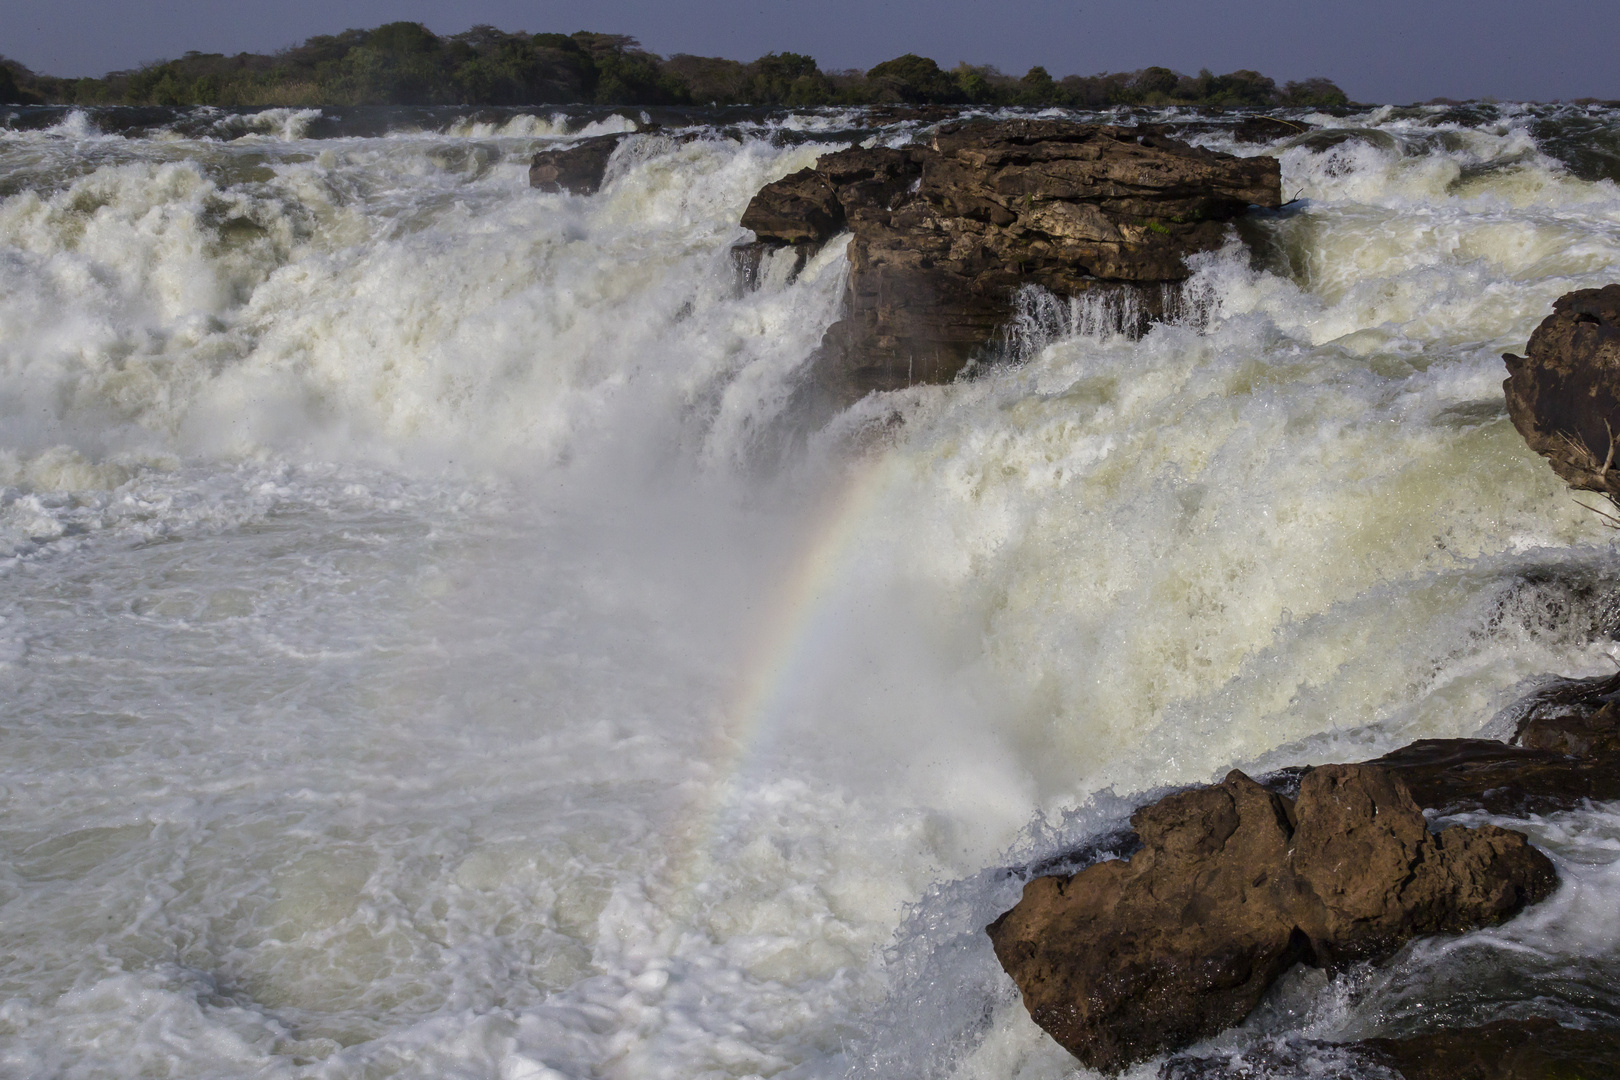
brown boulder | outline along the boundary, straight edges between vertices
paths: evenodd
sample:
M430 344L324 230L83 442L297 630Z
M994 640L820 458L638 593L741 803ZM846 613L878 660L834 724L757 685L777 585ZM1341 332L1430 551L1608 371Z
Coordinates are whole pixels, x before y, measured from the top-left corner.
M587 139L571 147L537 152L532 160L529 172L529 186L548 192L567 191L574 194L586 195L595 193L601 187L609 161L625 134L610 134Z
M1620 498L1620 472L1614 451L1620 443L1620 284L1568 293L1555 302L1553 312L1531 335L1525 357L1503 354L1510 376L1504 383L1509 416L1532 450L1547 458L1553 469L1575 489L1601 493L1613 500Z
M809 167L767 186L752 199L741 220L741 225L754 231L758 240L780 246L804 243L822 244L845 229L846 217L836 189L826 176Z
M821 355L822 381L844 400L920 382L947 382L981 351L1008 317L1016 290L1030 283L1063 295L1144 286L1140 300L1150 313L1162 306L1162 285L1187 278L1186 255L1220 246L1227 222L1254 205L1280 206L1279 163L1266 157L1244 159L1202 150L1147 130L1042 119L999 121L971 120L940 125L929 143L899 148L854 148L825 156L814 167L762 188L742 218L762 244L820 243L846 228L853 233L844 318L827 332Z
M999 960L1016 982L1033 1019L1087 1066L1112 1071L1216 1033L1244 1019L1277 976L1297 961L1329 966L1386 955L1417 934L1456 931L1497 922L1550 893L1556 881L1551 863L1516 833L1490 827L1431 833L1402 781L1373 766L1339 765L1314 769L1303 778L1297 801L1268 791L1238 771L1217 786L1173 794L1137 812L1131 819L1144 847L1130 858L1102 862L1071 876L1031 879L1019 903L987 929Z

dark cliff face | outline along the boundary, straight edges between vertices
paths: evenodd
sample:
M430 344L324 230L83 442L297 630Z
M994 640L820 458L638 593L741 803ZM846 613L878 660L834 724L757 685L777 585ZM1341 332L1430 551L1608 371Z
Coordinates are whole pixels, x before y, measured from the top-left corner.
M1281 206L1279 163L1270 157L1240 158L1195 148L1147 130L1038 119L941 125L929 143L902 148L846 149L759 191L741 219L762 245L815 247L848 230L851 271L844 317L823 341L822 379L843 400L916 383L949 381L985 346L1008 316L1015 291L1033 283L1065 296L1100 289L1138 288L1144 310L1156 315L1163 286L1187 278L1186 256L1221 245L1227 223L1254 206Z

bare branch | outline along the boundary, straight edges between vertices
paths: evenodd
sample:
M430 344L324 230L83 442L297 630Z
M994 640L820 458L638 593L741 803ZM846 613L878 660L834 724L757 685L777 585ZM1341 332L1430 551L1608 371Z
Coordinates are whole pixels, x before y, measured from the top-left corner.
M1620 530L1620 517L1585 503L1578 499L1573 499L1577 504L1605 519L1603 527Z

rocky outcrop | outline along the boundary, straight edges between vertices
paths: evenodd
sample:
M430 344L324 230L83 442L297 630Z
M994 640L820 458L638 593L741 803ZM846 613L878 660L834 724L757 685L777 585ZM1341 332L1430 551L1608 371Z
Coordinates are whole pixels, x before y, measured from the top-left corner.
M760 245L814 247L850 231L850 272L844 315L827 333L820 357L822 380L842 400L920 382L947 382L981 351L1008 317L1014 293L1029 283L1069 296L1097 289L1140 288L1148 312L1162 305L1162 286L1186 279L1185 256L1221 245L1226 223L1255 206L1280 206L1279 165L1271 157L1238 158L1192 147L1148 130L1040 119L1000 121L964 121L940 125L928 142L900 148L854 148L824 156L815 166L768 185L757 194L742 218Z
M1519 834L1490 826L1473 829L1455 826L1433 835L1403 781L1375 765L1330 765L1304 774L1296 801L1268 790L1238 771L1216 786L1173 794L1137 812L1131 821L1144 847L1129 858L1101 862L1073 875L1030 880L1019 903L988 928L997 956L1018 986L1033 1019L1087 1066L1112 1071L1214 1034L1244 1019L1279 974L1298 961L1329 967L1387 955L1416 935L1459 931L1500 921L1552 892L1554 867Z
M571 147L537 152L532 160L529 172L529 186L548 192L566 191L581 195L593 194L601 187L610 158L627 135L611 134L589 138Z
M1445 1029L1405 1038L1381 1038L1342 1044L1305 1041L1292 1045L1266 1046L1243 1054L1206 1058L1180 1057L1167 1061L1159 1072L1160 1080L1252 1080L1260 1076L1363 1077L1393 1076L1399 1080L1555 1080L1620 1076L1620 1031L1575 1029L1544 1019L1498 1021L1483 1026Z
M1513 739L1516 745L1534 750L1549 751L1592 761L1610 755L1620 755L1620 674L1589 679L1561 679L1530 697L1526 702Z
M1553 313L1532 333L1525 356L1503 355L1511 376L1504 382L1508 411L1515 426L1532 449L1548 459L1554 470L1575 489L1601 493L1612 499L1620 499L1620 461L1616 461L1616 448L1620 443L1620 284L1572 292L1555 301Z
M1587 801L1620 800L1620 675L1585 679L1558 679L1513 706L1519 717L1513 736L1506 742L1493 739L1421 739L1369 762L1402 780L1420 808L1441 815L1478 810L1511 816L1554 812L1578 807ZM1261 778L1268 790L1294 792L1310 766L1284 769Z
M1372 762L1402 779L1420 806L1444 814L1475 810L1507 815L1543 814L1573 808L1588 800L1620 799L1620 756L1611 754L1573 755L1550 749L1511 745L1484 739L1421 740Z
M1520 702L1521 717L1510 744L1488 739L1422 739L1371 762L1402 780L1421 808L1443 814L1477 809L1504 815L1540 814L1575 808L1585 802L1620 799L1620 675L1582 680L1561 680Z
M1118 854L1074 874L1035 877L1016 906L988 928L997 956L1015 980L1034 1019L1087 1065L1110 1071L1212 1035L1243 1020L1279 973L1298 960L1330 968L1386 956L1416 935L1462 931L1500 921L1552 892L1554 868L1521 834L1491 826L1429 832L1423 811L1441 815L1474 810L1524 816L1620 798L1620 675L1554 682L1521 701L1513 739L1421 740L1363 765L1290 769L1255 782L1236 772L1219 786L1174 794L1132 817L1140 848L1109 838ZM1620 1074L1620 1033L1576 1031L1542 1019L1337 1045L1283 1039L1217 1058L1172 1057L1160 1071L1164 1080L1202 1080L1259 1075L1387 1076L1408 1080L1521 1080ZM1526 357L1508 355L1507 401L1516 428L1572 487L1602 493L1620 506L1620 285L1567 294L1531 337Z

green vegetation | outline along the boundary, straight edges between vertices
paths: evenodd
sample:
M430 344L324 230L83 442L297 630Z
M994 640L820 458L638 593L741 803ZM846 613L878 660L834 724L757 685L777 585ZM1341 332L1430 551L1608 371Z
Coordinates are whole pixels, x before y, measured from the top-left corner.
M865 71L822 72L811 56L775 52L750 63L681 54L666 59L647 52L628 36L580 32L572 35L509 33L485 25L442 38L416 22L397 22L371 29L319 36L274 55L186 53L183 57L97 78L66 79L36 74L12 61L0 60L0 103L110 105L310 106L315 105L529 105L590 103L610 105L745 104L799 106L900 103L1099 107L1123 104L1273 107L1291 105L1329 107L1348 104L1342 90L1324 78L1283 85L1254 71L1186 76L1159 66L1129 73L1054 78L1040 66L1017 78L991 67L962 64L947 72L932 60L908 53Z

